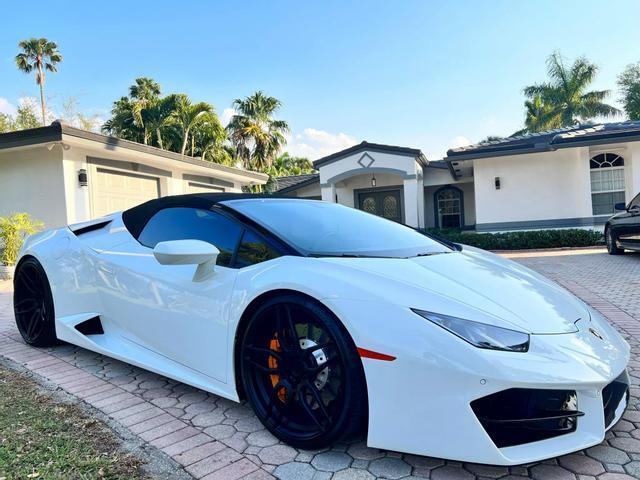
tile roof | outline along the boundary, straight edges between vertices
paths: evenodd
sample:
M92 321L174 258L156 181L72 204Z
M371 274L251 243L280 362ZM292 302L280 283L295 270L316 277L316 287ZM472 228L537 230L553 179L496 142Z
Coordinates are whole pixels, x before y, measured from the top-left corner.
M319 174L315 173L316 174L307 174L290 176L280 177L276 178L277 184L277 188L276 192L280 193L284 193L295 190L314 183L319 181Z
M446 160L450 161L524 153L548 151L574 146L581 146L594 144L611 143L615 141L635 141L640 140L640 121L626 121L621 122L584 124L522 135L451 149L447 153Z

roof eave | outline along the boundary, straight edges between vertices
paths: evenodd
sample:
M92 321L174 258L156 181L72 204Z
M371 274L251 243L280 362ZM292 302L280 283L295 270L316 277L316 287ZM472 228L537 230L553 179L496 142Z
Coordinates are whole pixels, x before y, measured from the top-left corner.
M210 162L187 156L150 146L76 128L54 121L51 125L37 128L6 133L0 135L0 150L35 145L51 142L62 141L64 135L91 141L103 144L127 149L162 157L197 166L205 167L212 170L240 176L254 180L258 183L265 184L269 178L267 174L240 169Z

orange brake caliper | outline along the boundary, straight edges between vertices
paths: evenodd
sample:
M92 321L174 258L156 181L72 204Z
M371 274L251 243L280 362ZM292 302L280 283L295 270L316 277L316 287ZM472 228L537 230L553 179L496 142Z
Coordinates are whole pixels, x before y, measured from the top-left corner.
M277 338L277 332L271 340L269 346L270 350L277 352L281 352L279 341ZM276 393L278 398L282 403L286 403L286 397L287 393L285 387L281 386ZM276 358L272 356L268 356L268 368L273 369L278 368L278 363ZM275 389L280 381L280 375L272 374L270 377L272 385Z

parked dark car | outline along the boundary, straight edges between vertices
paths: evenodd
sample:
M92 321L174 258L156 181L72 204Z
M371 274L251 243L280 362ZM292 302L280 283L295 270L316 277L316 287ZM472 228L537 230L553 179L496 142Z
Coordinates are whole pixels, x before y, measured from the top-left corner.
M640 251L640 192L629 204L619 203L615 205L615 210L622 210L622 212L615 215L609 219L605 226L605 238L608 252L612 255L616 255L624 253L625 249Z

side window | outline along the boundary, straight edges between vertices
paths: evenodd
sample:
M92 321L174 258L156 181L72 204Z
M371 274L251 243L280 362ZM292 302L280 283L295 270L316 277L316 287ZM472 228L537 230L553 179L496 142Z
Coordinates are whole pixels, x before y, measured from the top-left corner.
M236 257L236 266L240 268L255 264L275 258L281 256L260 237L254 233L248 230L245 230Z
M629 208L640 208L640 192L630 203Z
M215 212L199 209L178 207L161 210L152 217L145 226L138 238L139 242L147 247L154 248L157 243L164 241L190 239L202 240L215 245L220 251L217 261L218 265L227 266L229 265L243 228L231 220Z

